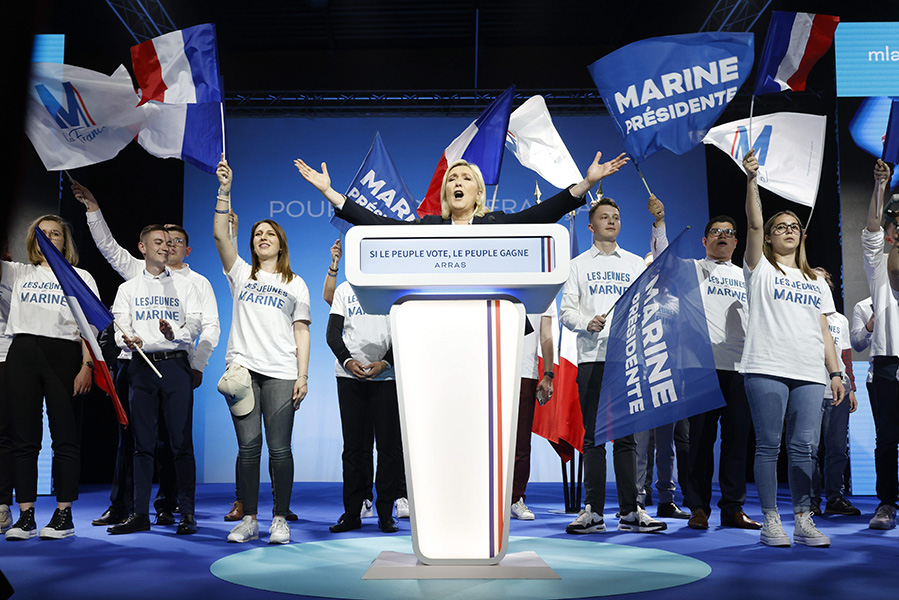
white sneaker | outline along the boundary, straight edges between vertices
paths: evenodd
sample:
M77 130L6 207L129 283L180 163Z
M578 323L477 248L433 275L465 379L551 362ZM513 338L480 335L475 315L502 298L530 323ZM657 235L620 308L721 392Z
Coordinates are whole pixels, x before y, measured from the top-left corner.
M522 497L511 506L511 513L514 518L521 520L535 520L535 515L525 504Z
M896 508L891 504L881 504L877 509L874 517L869 521L869 529L884 530L892 529L896 527Z
M793 540L795 543L813 547L826 547L831 545L831 539L816 528L810 512L795 513L795 523Z
M243 543L258 539L259 528L257 520L251 516L244 516L240 522L231 530L227 538L227 542L238 543Z
M622 531L642 533L648 533L666 530L668 525L664 522L656 520L649 516L643 508L638 505L637 510L630 513L619 518L618 530Z
M12 515L9 506L4 504L0 504L0 533L5 533L12 525Z
M790 547L791 541L784 530L779 515L776 511L772 510L764 512L764 523L760 535L760 540L763 544L775 547Z
M290 530L285 518L282 516L275 516L273 520L272 524L269 530L270 535L269 542L271 544L286 544L290 542Z
M402 497L395 500L395 510L397 518L410 518L410 512L408 498Z
M566 527L566 533L573 534L584 534L605 532L606 529L602 515L592 511L591 505L587 504L583 510L579 513L575 520Z
M373 508L371 500L365 499L363 503L360 515L360 518L366 518L373 517Z

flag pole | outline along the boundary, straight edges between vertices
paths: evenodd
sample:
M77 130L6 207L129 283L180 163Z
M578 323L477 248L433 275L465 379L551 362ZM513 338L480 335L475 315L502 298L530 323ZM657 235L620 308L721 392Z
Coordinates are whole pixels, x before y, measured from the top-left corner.
M750 112L749 116L748 131L748 138L747 143L748 142L750 149L752 145L752 120L754 111L755 93L751 97Z
M634 165L646 189L650 196L652 196L653 195L639 167L635 161Z
M494 187L493 196L491 202L490 210L492 213L495 209L495 206L498 188L498 182Z
M163 378L161 374L158 370L152 363L140 347L136 346L135 345L135 349L141 356L146 362L147 364L159 378ZM122 334L128 336L127 332L121 327L117 321L113 320L114 325L119 329Z

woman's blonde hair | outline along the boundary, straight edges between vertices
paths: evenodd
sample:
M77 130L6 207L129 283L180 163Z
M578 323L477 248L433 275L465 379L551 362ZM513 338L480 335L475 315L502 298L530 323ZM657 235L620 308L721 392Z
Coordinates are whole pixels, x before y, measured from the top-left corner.
M268 219L264 219L255 223L251 229L250 244L250 251L252 259L250 279L255 280L261 265L255 250L254 244L255 232L258 227L264 223L270 225L274 230L279 241L279 252L276 265L276 273L280 274L284 283L289 283L295 276L291 269L290 264L287 237L282 227L275 221Z
M25 240L28 258L29 262L35 265L40 264L43 260L43 255L40 250L37 238L36 230L41 222L46 221L52 221L57 223L63 231L63 246L62 253L65 258L71 265L76 266L79 261L79 256L75 246L71 229L68 223L58 215L50 214L39 217L30 224Z
M446 186L448 178L452 170L458 167L463 166L468 167L474 175L479 190L474 209L474 216L479 217L483 216L488 213L486 202L486 190L483 176L478 166L463 159L460 159L455 161L449 166L444 174L440 191L441 215L444 220L451 219L451 214L450 205L446 195Z
M804 227L800 232L800 241L795 253L795 259L797 266L807 279L816 280L818 276L815 272L809 265L806 256ZM792 211L788 210L784 210L777 213L771 217L765 222L763 230L764 236L767 238L771 236L774 225L777 219L783 215L787 215L794 218L801 228L801 222L798 216ZM766 238L763 245L763 252L765 257L781 274L786 274L777 261L770 243Z

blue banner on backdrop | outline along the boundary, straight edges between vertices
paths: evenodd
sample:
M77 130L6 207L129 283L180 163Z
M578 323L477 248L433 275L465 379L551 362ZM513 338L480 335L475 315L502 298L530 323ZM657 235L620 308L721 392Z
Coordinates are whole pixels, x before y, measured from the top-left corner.
M720 391L697 274L696 262L689 256L700 243L686 229L679 235L627 290L617 302L612 318L603 380L597 413L595 440L597 444L660 426L723 406L725 401Z
M361 166L349 186L346 194L349 199L367 208L377 214L408 221L418 218L415 208L417 203L401 177L390 155L377 132L370 148ZM344 234L353 226L334 214L329 221Z
M679 155L699 144L747 78L752 68L754 56L752 33L733 33L711 32L653 38L633 43L609 54L588 67L594 81L623 138L625 147L635 162L639 163L663 147Z

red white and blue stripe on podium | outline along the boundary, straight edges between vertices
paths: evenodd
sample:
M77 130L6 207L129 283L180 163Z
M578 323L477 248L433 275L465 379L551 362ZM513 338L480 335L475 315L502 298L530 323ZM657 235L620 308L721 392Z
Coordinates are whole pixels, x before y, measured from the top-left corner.
M488 504L490 533L489 538L489 557L496 557L502 550L505 505L504 498L505 482L504 455L503 451L504 445L502 421L503 409L503 388L501 323L501 301L492 300L486 302L487 315L488 397L487 407L488 415L488 454L489 500Z

